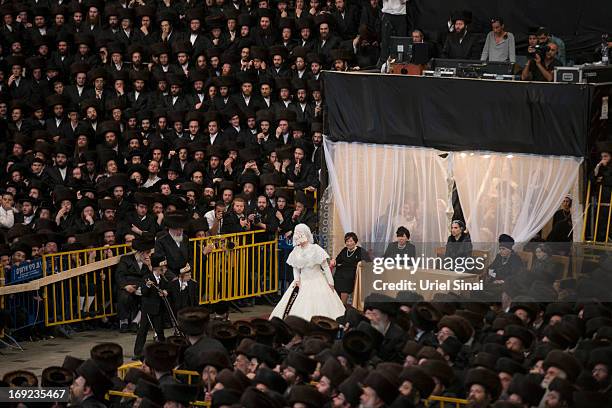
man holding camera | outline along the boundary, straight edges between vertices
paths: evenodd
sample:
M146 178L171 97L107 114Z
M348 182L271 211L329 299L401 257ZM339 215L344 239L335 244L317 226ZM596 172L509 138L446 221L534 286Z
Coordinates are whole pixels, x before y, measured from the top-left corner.
M552 82L554 68L561 65L559 61L555 58L559 47L553 42L543 45L539 44L531 48L534 50L529 55L529 59L522 72L521 79L525 81L531 81Z

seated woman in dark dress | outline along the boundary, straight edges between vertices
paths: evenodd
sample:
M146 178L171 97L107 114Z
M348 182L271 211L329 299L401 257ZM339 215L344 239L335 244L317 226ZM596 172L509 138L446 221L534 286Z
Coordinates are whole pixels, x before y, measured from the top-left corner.
M405 254L410 258L416 258L416 249L414 245L409 242L410 236L410 232L406 227L400 226L396 232L397 241L391 243L387 248L384 254L383 258L394 258L398 255L403 258Z
M540 244L536 247L535 254L535 258L532 267L530 278L530 282L537 281L548 283L552 286L555 280L559 278L557 269L551 258L552 254L551 248L545 244Z
M455 261L458 258L467 258L472 256L472 243L469 234L465 232L466 227L464 222L460 220L454 220L451 224L451 234L448 238L444 258L451 258Z
M350 232L344 235L345 246L336 257L330 261L330 267L335 268L334 273L334 286L342 301L346 306L349 296L353 291L355 282L357 265L361 261L369 261L369 257L367 253L364 249L357 245L358 241L357 234Z

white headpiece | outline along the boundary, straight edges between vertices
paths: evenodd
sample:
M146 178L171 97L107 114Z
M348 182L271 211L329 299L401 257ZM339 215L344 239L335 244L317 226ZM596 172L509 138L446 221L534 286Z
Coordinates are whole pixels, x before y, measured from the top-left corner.
M313 235L309 227L305 224L299 224L294 228L293 239L293 246L299 246L305 242L314 243Z

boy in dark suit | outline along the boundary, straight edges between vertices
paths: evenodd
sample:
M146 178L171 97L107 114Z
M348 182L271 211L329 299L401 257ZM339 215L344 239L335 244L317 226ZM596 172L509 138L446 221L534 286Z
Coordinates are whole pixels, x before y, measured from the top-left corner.
M169 288L170 298L174 313L176 313L183 308L197 306L199 303L198 290L198 286L196 282L192 280L192 271L190 265L187 263L184 267L180 269L178 278L169 283Z
M142 303L141 307L142 315L134 348L134 355L137 359L141 357L149 329L151 325L155 331L157 340L161 342L165 341L163 319L164 302L163 297L168 297L168 292L169 284L163 275L167 264L166 258L159 255L155 255L151 258L149 266L150 272L145 275L141 285Z

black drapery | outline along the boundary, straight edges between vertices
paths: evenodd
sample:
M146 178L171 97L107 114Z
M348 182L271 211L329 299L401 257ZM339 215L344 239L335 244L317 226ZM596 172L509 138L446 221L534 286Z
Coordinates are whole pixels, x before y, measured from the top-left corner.
M547 27L551 33L565 40L568 57L579 62L592 59L594 49L600 44L602 32L612 34L612 10L609 0L592 0L580 2L573 0L457 0L450 2L446 0L415 0L412 4L414 27L425 31L431 41L442 41L449 16L453 10L470 10L473 15L472 31L480 33L490 32L490 18L499 17L504 19L506 29L514 34L519 50L525 47L529 27Z
M324 89L328 106L329 138L333 141L419 146L452 151L472 150L584 157L586 150L593 86L575 84L531 83L386 75L324 72Z

